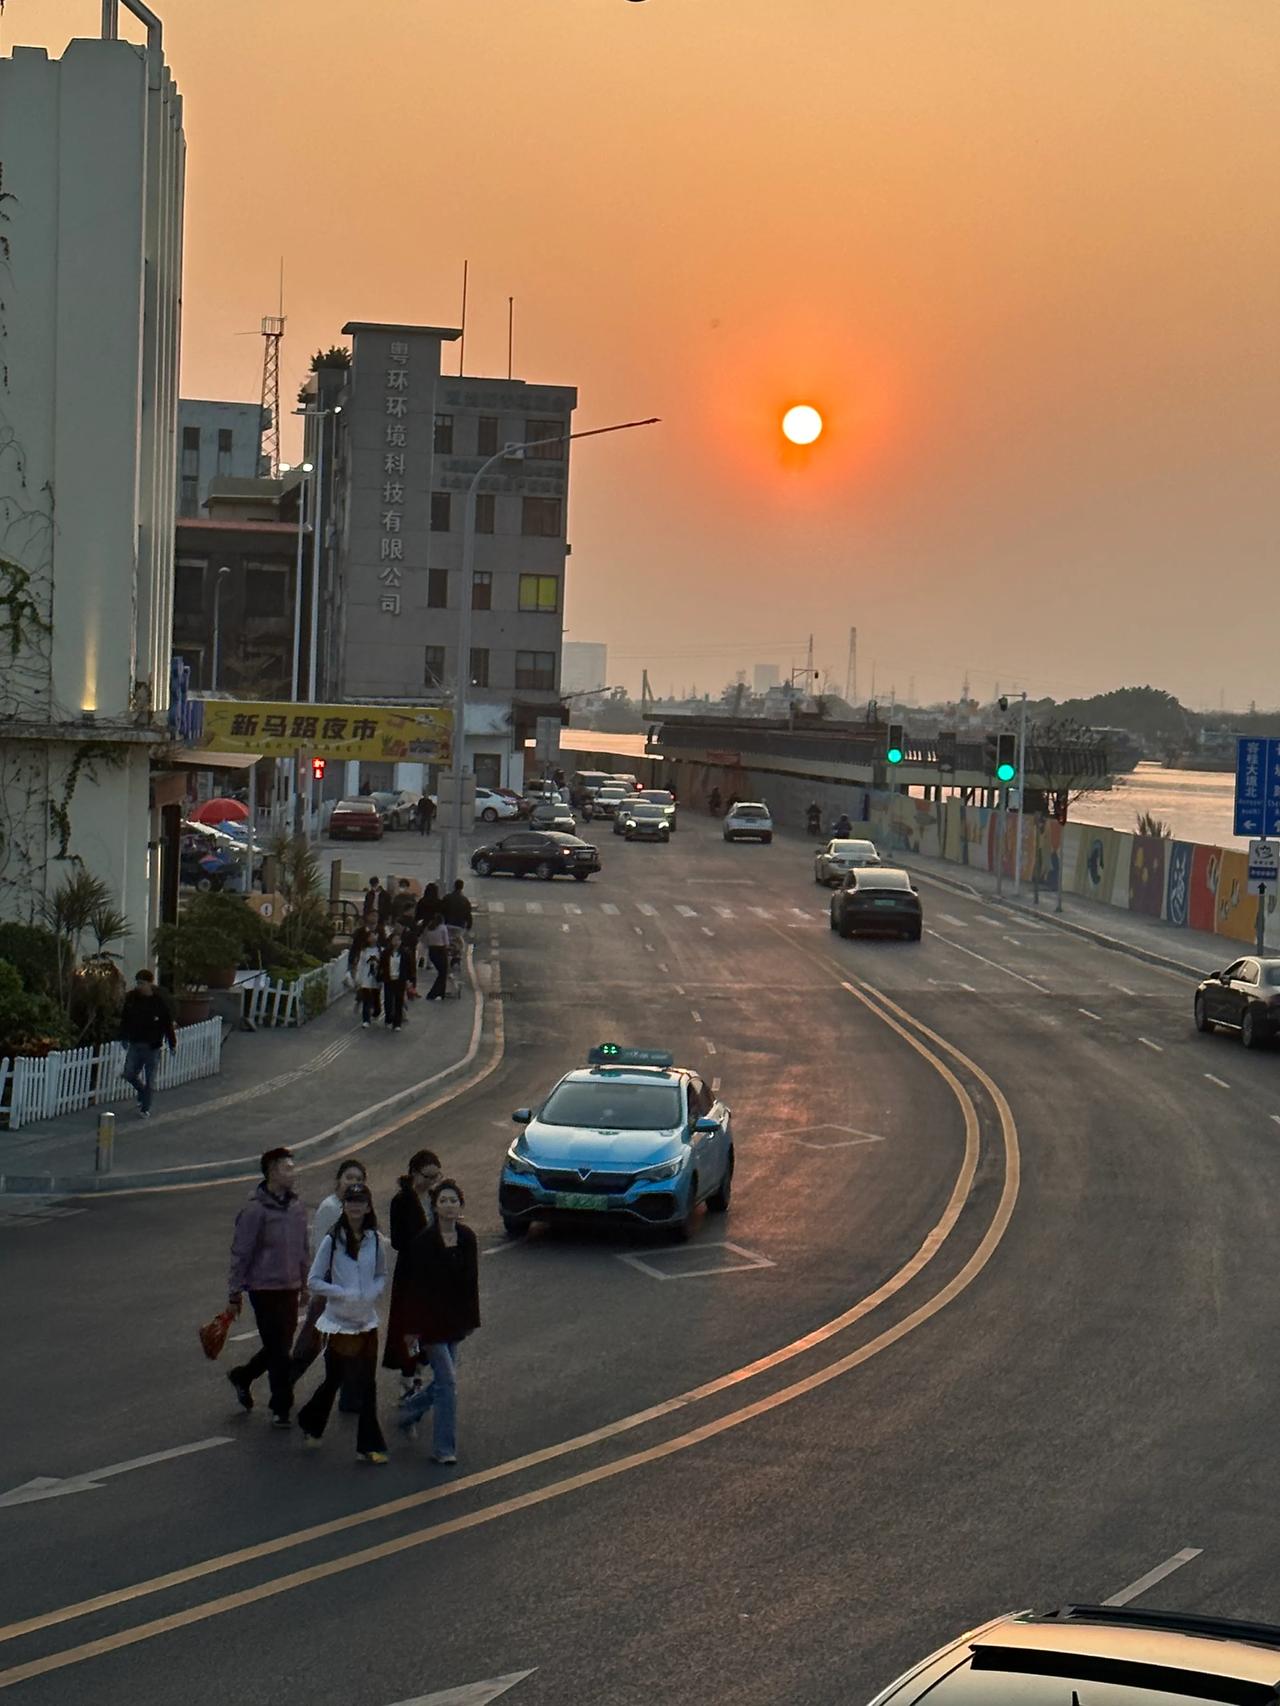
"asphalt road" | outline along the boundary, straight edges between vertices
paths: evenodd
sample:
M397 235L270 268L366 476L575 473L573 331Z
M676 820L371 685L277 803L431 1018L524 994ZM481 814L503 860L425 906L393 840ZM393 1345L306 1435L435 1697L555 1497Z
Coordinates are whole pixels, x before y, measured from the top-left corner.
M222 1370L199 1357L193 1327L218 1304L239 1185L62 1204L0 1219L8 1378L0 1392L0 1491L214 1438L226 1442L105 1479L98 1488L0 1508L0 1684L35 1702L343 1702L385 1706L519 1671L511 1702L857 1702L946 1637L1003 1609L1112 1595L1185 1547L1201 1551L1146 1596L1153 1603L1280 1619L1268 1544L1277 1278L1271 1201L1280 1182L1280 1059L1195 1033L1181 979L922 880L927 930L922 944L839 941L800 840L724 847L715 824L687 819L670 847L632 846L600 834L605 870L588 884L477 883L497 946L504 1038L502 1064L472 1093L367 1152L380 1203L409 1151L429 1141L463 1183L482 1248L482 1329L464 1351L458 1469L430 1467L423 1445L396 1445L387 1469L358 1467L344 1418L315 1455L228 1403ZM672 1047L733 1105L738 1167L730 1216L702 1220L690 1246L566 1231L502 1240L493 1188L511 1114L604 1038Z

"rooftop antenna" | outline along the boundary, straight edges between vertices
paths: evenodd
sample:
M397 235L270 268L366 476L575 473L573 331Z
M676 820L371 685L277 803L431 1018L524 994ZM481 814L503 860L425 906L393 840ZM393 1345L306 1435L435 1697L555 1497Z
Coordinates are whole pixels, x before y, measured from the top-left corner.
M468 276L469 262L464 259L462 291L461 322L461 335L459 347L459 364L458 373L461 378L464 372L466 321L468 285Z
M509 307L508 320L508 369L507 376L509 382L512 378L513 360L513 330L514 308L514 298L509 296L508 303Z
M263 316L260 330L264 341L264 352L260 412L261 457L266 460L268 476L274 479L279 477L280 444L279 369L280 345L284 334L283 293L284 262L281 256L279 288L279 313L275 316Z

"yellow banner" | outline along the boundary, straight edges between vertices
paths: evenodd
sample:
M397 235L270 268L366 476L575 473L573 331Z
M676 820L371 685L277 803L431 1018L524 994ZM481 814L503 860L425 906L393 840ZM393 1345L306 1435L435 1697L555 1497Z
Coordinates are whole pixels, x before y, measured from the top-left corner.
M450 760L451 710L396 706L324 705L202 699L202 729L194 744L212 751L287 756L299 750L307 757L434 763L444 763Z

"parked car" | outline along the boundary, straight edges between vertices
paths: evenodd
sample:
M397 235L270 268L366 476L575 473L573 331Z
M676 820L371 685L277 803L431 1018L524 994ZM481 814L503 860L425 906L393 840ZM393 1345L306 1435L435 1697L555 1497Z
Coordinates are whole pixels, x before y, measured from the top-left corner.
M768 808L763 802L737 802L723 819L723 839L727 842L748 839L756 839L766 844L771 842L773 830L772 818Z
M332 809L328 828L331 839L356 839L379 840L383 838L384 830L383 816L374 798L369 796L339 800Z
M830 905L830 929L846 939L860 933L892 934L919 941L922 934L922 907L918 893L908 872L899 868L878 866L860 868L848 873Z
M1252 1048L1275 1039L1280 1030L1280 959L1252 957L1237 960L1223 970L1202 980L1196 989L1193 1008L1197 1031L1207 1032L1219 1027L1237 1032L1244 1047Z
M365 797L375 803L385 830L398 830L412 826L415 821L417 804L421 795L411 791L389 790L377 790Z
M493 790L478 786L475 789L475 815L479 820L490 823L505 819L517 818L520 814L520 797L511 795L508 791Z
M841 838L831 840L814 857L814 881L820 884L838 887L850 870L882 863L877 850L870 840Z
M564 873L584 882L591 873L601 868L598 851L595 846L567 833L550 831L524 830L509 835L499 842L477 848L471 856L471 867L478 876L487 877L504 873L520 877L532 875L546 881Z

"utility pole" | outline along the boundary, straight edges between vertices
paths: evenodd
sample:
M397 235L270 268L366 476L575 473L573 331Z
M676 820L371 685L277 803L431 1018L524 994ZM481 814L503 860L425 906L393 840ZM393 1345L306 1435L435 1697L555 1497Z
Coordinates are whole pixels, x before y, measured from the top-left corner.
M1021 691L1021 700L1018 754L1018 780L1019 796L1016 832L1014 885L1015 898L1021 894L1021 865L1023 838L1023 823L1025 812L1026 772L1027 700L1026 689Z
M857 691L857 627L852 625L849 632L849 645L844 697L851 706L855 703Z

